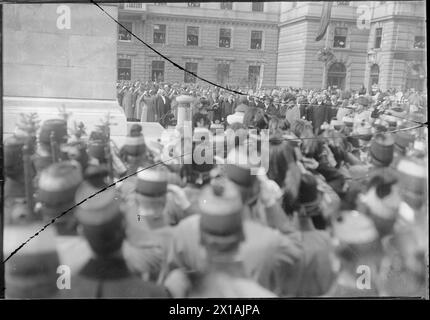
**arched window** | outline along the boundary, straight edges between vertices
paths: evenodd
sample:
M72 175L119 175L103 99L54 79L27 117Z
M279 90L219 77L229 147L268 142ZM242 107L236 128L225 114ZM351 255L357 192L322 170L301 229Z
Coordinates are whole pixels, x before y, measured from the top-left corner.
M379 66L377 64L373 64L371 67L370 72L370 84L371 86L379 83Z
M328 78L327 85L331 87L335 87L340 89L344 89L345 83L346 73L346 69L344 64L342 63L335 63L330 66L330 67L328 71Z

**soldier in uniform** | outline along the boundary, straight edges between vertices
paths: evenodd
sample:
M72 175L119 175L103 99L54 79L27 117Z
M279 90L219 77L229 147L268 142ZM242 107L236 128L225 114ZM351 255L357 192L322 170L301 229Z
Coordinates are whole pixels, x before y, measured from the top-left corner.
M142 133L142 128L140 124L135 124L131 127L129 135L126 138L125 142L120 151L120 157L123 162L128 166L127 171L127 175L135 173L139 167L145 167L153 163L153 160L149 150L147 149L144 137Z
M34 157L34 162L35 168L37 173L39 173L53 163L56 162L67 159L67 155L61 151L61 147L66 143L68 138L67 127L67 121L60 119L49 119L43 123L39 133L39 137L38 141L39 143L37 151Z
M206 269L203 273L195 272L186 274L184 270L178 269L171 272L164 282L174 297L226 298L263 297L275 297L275 295L257 283L246 273L242 259L238 256L239 247L245 238L241 213L243 204L237 189L230 181L218 181L204 188L199 200L200 216L199 232L200 236L200 243L206 252ZM183 286L184 281L187 285Z
M86 201L77 207L76 215L79 222L79 232L84 236L92 250L92 256L76 274L72 275L70 290L64 290L64 298L130 298L163 297L169 296L166 289L149 282L143 281L130 272L124 259L121 250L126 235L124 227L124 217L120 209L117 191L113 188L109 188L89 199L88 198L101 190L84 181L75 194L77 204L86 198Z
M378 276L383 255L382 243L377 230L371 219L364 214L354 211L344 211L335 218L332 222L334 235L336 243L336 258L333 265L337 277L333 285L330 289L324 296L331 297L376 297L380 296L381 292ZM364 277L362 281L357 281L359 276L364 273Z
M315 297L325 294L330 288L333 283L335 276L332 266L332 246L330 234L327 231L317 230L312 219L320 214L320 203L322 198L322 194L317 188L317 181L314 176L305 173L301 178L298 199L293 206L295 210L292 218L300 233L303 250L302 256L298 263L294 266L282 281L284 288L281 296L300 297Z
M51 165L42 171L38 182L37 199L40 204L40 211L45 220L49 221L74 207L74 196L76 191L83 179L81 167L77 161L62 161ZM54 225L59 233L63 235L68 234L72 235L76 234L77 223L72 211L61 217Z

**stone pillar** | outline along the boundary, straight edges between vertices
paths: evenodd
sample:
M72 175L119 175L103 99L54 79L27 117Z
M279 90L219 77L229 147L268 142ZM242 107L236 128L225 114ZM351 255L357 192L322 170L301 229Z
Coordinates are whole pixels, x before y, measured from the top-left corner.
M73 120L83 121L89 133L108 112L111 116L114 124L111 129L113 138L126 135L126 119L123 110L118 104L116 95L117 59L117 24L93 4L3 4L3 82L4 86L3 109L5 119L3 131L6 136L13 133L17 119L20 113L38 112L41 121L59 116L58 109L65 107L67 112L72 113L69 126L73 126ZM116 19L118 15L117 5L103 3L102 8Z
M177 123L176 127L179 131L180 130L186 126L187 122L191 123L192 119L192 115L191 104L194 100L194 98L190 96L182 95L176 98L177 103L178 101L177 112Z

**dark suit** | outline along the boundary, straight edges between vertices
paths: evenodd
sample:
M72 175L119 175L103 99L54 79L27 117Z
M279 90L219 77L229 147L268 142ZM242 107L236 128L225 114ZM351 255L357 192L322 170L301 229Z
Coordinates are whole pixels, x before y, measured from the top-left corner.
M311 114L310 116L314 130L314 132L317 136L321 131L321 126L325 121L329 122L329 120L330 106L327 105L323 103L319 104L321 105L315 104L311 107Z
M170 111L171 106L171 102L169 98L168 97L164 97L165 101L164 103L162 96L157 96L155 101L156 103L156 107L158 116L158 120L160 119L166 114Z
M233 114L235 109L236 105L234 101L230 102L227 100L226 100L222 102L222 117L225 119L228 115Z
M143 98L145 103L147 106L147 122L155 122L159 121L159 115L156 103L157 96L150 96L152 97Z

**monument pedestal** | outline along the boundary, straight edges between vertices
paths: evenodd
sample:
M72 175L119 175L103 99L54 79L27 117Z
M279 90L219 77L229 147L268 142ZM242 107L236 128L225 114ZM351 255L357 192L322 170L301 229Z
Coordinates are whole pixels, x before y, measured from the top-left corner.
M3 132L5 137L13 133L20 113L30 113L37 112L42 121L51 118L59 117L59 110L64 107L71 114L69 127L73 127L73 120L82 121L87 128L87 135L109 113L112 118L111 134L114 139L127 135L126 118L122 109L118 104L116 94L117 66L117 24L95 5L87 3L69 3L67 4L3 4L3 108L4 120ZM116 4L102 4L103 9L116 19L118 15L118 9Z

